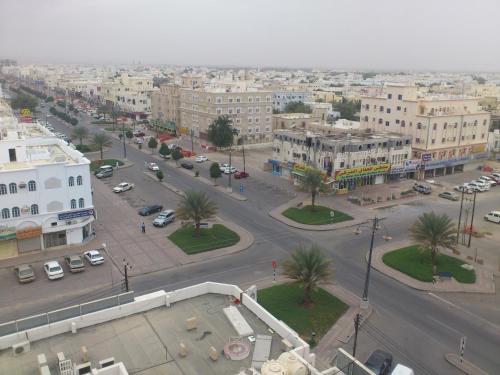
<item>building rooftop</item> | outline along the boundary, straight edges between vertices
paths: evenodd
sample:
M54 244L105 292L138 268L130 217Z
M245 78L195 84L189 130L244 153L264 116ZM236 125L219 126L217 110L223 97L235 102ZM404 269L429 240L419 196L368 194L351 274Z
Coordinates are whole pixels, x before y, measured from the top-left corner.
M399 133L383 131L374 132L358 131L354 129L347 131L332 127L332 132L328 134L317 133L306 130L295 130L281 129L275 130L275 135L282 134L304 138L306 137L321 138L324 142L333 141L344 141L348 140L353 142L370 140L399 139L411 139L413 136L399 134Z

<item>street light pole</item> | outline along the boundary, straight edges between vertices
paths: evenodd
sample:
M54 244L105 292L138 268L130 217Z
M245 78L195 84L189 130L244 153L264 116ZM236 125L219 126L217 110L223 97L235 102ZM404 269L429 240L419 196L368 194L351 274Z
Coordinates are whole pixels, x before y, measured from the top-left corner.
M229 150L229 172L228 189L231 193L232 191L232 187L231 183L232 171L231 172L232 164L231 152L232 146L232 141Z
M191 127L190 131L191 145L191 152L193 155L194 151L194 143L193 141L194 131Z
M367 269L365 278L365 282L363 294L362 299L362 304L368 307L368 297L369 285L371 266L373 247L374 243L375 231L377 230L378 226L378 220L379 220L376 216L373 220L372 232L370 245L369 254L367 265Z
M471 223L469 234L468 244L468 248L470 248L471 242L472 233L473 229L473 223L475 210L476 198L477 191L474 191L473 206L472 208Z
M126 146L125 137L126 139L125 133L124 122L122 122L122 132L123 144L124 160L127 160Z
M460 230L460 226L462 214L463 205L465 189L464 186L462 189L461 200L459 216L458 220L457 233L457 237L456 242L458 245L459 240Z

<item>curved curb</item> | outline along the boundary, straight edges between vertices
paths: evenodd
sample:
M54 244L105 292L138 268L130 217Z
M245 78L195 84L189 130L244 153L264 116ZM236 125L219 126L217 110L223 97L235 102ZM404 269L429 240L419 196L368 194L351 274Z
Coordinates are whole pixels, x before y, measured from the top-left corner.
M469 375L488 375L488 373L478 367L465 359L460 360L459 354L451 353L445 354L445 359L451 364L460 370Z

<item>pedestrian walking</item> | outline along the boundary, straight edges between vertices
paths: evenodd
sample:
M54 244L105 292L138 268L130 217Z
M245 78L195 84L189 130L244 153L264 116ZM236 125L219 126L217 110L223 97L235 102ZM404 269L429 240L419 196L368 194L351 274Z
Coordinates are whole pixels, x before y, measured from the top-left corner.
M141 230L144 235L145 233L145 226L144 221L141 225Z

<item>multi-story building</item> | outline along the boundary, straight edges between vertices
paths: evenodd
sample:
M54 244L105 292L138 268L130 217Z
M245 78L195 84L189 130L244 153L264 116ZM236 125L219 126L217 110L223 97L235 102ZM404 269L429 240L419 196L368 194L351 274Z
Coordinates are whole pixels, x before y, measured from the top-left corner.
M89 239L93 230L94 213L89 166L90 162L79 152L68 146L64 141L57 138L45 128L35 123L18 123L4 102L0 102L0 258L14 257L24 252L81 243Z
M279 90L273 92L273 110L277 112L286 112L286 107L289 103L294 102L306 102L312 100L312 92L308 91L297 91Z
M360 119L362 129L370 129L376 132L384 130L412 136L412 158L415 163L420 163L420 176L432 176L448 174L458 171L462 171L464 164L476 157L485 155L490 119L490 114L482 109L479 104L479 98L456 96L421 95L417 91L417 87L412 85L405 85L389 84L367 96L362 96L361 114Z
M385 132L374 133L368 132L338 132L327 135L301 130L278 130L274 132L273 147L273 159L269 161L272 166L273 174L286 176L298 181L302 178L304 171L307 167L314 167L324 172L326 177L338 189L345 189L352 190L360 186L384 183L388 180L396 180L403 176L412 178L416 170L414 166L407 166L407 161L411 153L411 136Z

